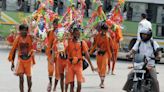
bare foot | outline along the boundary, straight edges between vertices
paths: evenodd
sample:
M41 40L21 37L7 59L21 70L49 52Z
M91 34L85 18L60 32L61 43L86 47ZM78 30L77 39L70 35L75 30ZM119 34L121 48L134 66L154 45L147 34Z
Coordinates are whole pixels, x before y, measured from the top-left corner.
M112 75L116 75L113 71L111 74Z
M55 86L53 89L53 92L57 92Z
M32 90L28 90L28 92L32 92Z
M47 88L47 92L51 92L52 84L49 83Z
M54 89L53 92L56 92L56 89Z
M107 75L111 74L110 73L110 71L107 71Z
M32 92L32 90L27 91L30 92Z
M98 68L95 68L94 71L97 72L98 72Z
M128 65L128 69L132 69L133 68L133 64L129 64L131 65Z
M129 64L128 69L132 69L133 67L134 66L130 65Z
M104 84L100 84L100 88L104 88Z

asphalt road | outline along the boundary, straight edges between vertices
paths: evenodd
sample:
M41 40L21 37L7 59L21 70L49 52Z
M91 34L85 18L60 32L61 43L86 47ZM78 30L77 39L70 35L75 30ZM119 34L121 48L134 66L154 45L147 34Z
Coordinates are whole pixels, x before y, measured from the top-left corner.
M82 86L82 92L124 92L122 89L123 86L127 78L127 76L130 70L128 69L127 68L130 63L131 62L122 61L118 61L116 67L116 75L107 75L106 79L105 80L105 89L100 89L99 86L100 81L97 73L95 73L91 72L90 68L84 71L85 81ZM19 91L18 77L12 74L14 73L10 71L10 64L7 60L9 50L0 49L0 92L19 92ZM47 63L46 56L43 54L37 54L36 56L36 60L37 62L35 66L33 66L33 74L32 78L33 80L33 84L32 88L33 92L46 92L46 88L48 83L47 67ZM160 85L160 92L164 92L164 82L163 84L164 78L164 72L163 74L164 69L164 65L157 65L157 70L159 73L158 78ZM27 84L25 80L25 92L27 92ZM60 89L59 84L58 87L57 92L61 92ZM92 59L93 62L96 67L95 59Z

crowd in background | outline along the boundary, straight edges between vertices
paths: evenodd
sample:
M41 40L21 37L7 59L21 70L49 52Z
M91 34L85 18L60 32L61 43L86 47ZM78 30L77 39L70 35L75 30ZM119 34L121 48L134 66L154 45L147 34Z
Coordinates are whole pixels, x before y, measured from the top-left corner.
M30 0L17 0L17 10L20 11L27 12L31 12L33 10L37 10L40 4L41 4L41 0L34 0L34 9L31 10L32 4L31 6L32 1ZM60 16L61 14L62 16L62 14L65 10L67 6L65 2L67 1L61 0L53 0L53 7L49 7L55 12L58 12ZM92 0L85 0L86 7L85 8L85 17L89 17L90 12L92 11L93 7L92 2L93 4ZM109 12L112 8L112 2L109 0L102 0L103 6L104 13L105 12ZM7 0L0 0L3 4L2 5L2 10L6 10L7 6ZM78 2L74 2L77 8L78 8L80 4L79 5L79 0L76 1Z

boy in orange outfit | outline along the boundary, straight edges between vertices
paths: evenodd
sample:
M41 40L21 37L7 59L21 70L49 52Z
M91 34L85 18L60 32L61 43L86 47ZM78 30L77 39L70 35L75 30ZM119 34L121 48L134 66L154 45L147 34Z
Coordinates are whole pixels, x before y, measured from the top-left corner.
M36 62L34 62L33 49L32 42L32 38L29 34L28 36L28 26L23 24L19 26L19 30L20 34L18 36L15 40L13 44L13 46L9 54L8 60L12 63L11 68L11 69L13 72L15 67L14 62L14 60L16 52L17 49L18 51L18 62L15 70L15 74L19 76L20 84L20 92L24 92L24 73L27 77L28 88L28 92L31 92L32 83L31 78L31 72L32 64Z
M71 85L70 92L74 92L74 80L76 75L77 81L77 92L81 92L81 84L83 81L83 73L82 75L83 67L82 69L83 65L83 61L84 63L82 53L83 51L85 54L85 56L89 63L91 67L92 71L94 71L94 68L90 60L90 56L89 56L87 44L86 45L85 41L81 41L79 40L80 36L80 32L79 28L75 27L74 29L73 27L73 34L72 32L73 37L68 43L67 49L68 59L69 59L68 66L66 74L66 84L70 84Z
M122 31L120 27L117 25L113 24L111 27L111 30L110 28L109 32L111 35L111 36L113 43L113 50L114 50L113 54L113 58L112 62L113 60L112 67L112 75L114 75L115 64L117 60L119 48L120 45L119 44L122 39L123 39L122 32L120 31ZM108 74L110 71L110 61L109 63L109 67Z
M63 92L64 92L64 75L67 65L68 61L66 52L65 51L66 48L68 44L66 39L64 37L65 28L61 27L63 28L59 28L58 31L57 35L56 33L57 39L58 40L55 40L53 44L52 59L54 58L56 59L55 62L56 67L55 68L56 79L59 80L60 78L61 90ZM56 86L58 85L54 85L54 87L53 91L56 91ZM53 60L52 61L53 63Z
M101 80L100 87L103 88L104 88L104 82L106 74L106 71L108 63L108 58L109 60L112 56L110 45L111 44L112 44L110 40L110 38L107 33L108 29L108 27L105 23L102 22L101 26L100 24L100 30L95 39L95 43L93 47L90 52L91 55L96 48L97 48L98 53L97 54L96 58L97 60L98 72Z
M55 68L54 65L51 61L52 53L52 49L53 43L56 39L56 36L55 31L58 27L58 23L59 19L54 19L53 24L53 30L51 30L48 34L48 45L46 50L46 54L48 58L48 69L49 83L47 89L48 92L50 92L52 87L52 78L54 74L55 70L54 72ZM55 83L57 86L57 79L55 79Z

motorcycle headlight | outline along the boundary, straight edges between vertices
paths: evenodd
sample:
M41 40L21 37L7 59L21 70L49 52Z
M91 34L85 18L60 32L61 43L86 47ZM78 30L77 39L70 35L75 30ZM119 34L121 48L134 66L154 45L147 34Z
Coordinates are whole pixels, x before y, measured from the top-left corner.
M142 63L134 63L134 69L142 69L143 68L144 62L140 62Z

